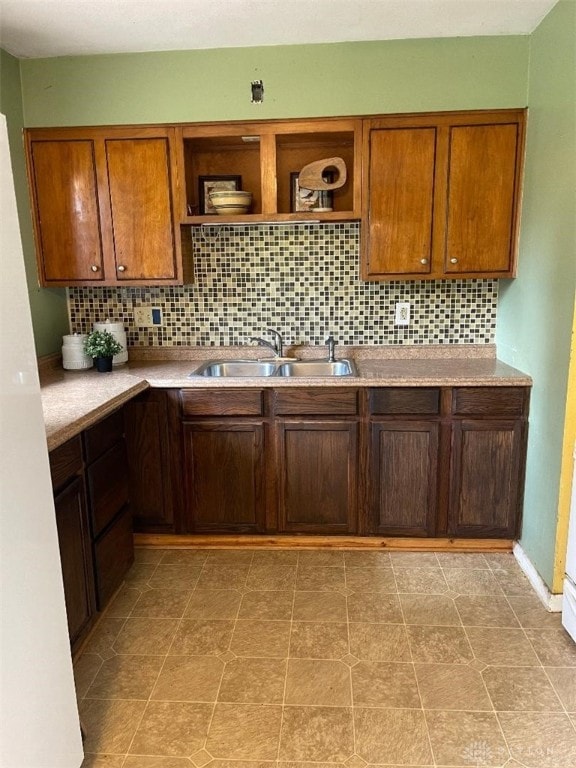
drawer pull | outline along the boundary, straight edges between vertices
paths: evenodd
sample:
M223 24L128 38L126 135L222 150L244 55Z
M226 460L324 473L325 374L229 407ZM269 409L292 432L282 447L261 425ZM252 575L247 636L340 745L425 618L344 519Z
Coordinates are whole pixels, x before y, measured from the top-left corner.
M421 260L420 258L420 263L424 265L428 264L428 259L426 258L422 258Z
M98 272L100 268L99 267L98 265L91 265L91 271L94 272Z
M452 264L456 264L458 263L458 259L454 257L450 259L450 263Z
M118 268L118 272L122 273L126 271L126 267L123 265L119 265Z

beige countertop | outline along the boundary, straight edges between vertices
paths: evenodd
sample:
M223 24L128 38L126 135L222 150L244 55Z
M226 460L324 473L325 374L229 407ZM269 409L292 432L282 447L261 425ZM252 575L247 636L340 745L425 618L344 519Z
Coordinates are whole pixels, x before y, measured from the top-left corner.
M253 359L264 354L256 347L228 348L213 347L191 348L135 348L130 350L130 362L104 374L92 370L64 371L58 364L41 366L41 388L48 447L52 450L95 423L147 388L231 388L320 386L324 387L411 386L529 386L533 383L529 376L498 360L493 345L479 347L337 347L337 357L349 357L355 361L359 376L337 378L211 378L190 376L206 359ZM325 347L289 350L288 354L308 358L325 356Z

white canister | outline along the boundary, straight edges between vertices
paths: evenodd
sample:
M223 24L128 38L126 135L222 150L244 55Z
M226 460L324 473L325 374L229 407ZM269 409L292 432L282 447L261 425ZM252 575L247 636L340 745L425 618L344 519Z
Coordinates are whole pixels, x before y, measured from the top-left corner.
M117 342L122 345L122 351L113 357L113 366L117 366L126 363L128 359L127 338L125 330L122 322L118 322L108 319L104 322L96 323L93 324L93 330L98 331L107 331L113 335Z
M84 343L87 337L85 334L72 334L63 336L62 355L62 360L63 368L67 370L75 370L88 369L93 367L93 359L84 353Z

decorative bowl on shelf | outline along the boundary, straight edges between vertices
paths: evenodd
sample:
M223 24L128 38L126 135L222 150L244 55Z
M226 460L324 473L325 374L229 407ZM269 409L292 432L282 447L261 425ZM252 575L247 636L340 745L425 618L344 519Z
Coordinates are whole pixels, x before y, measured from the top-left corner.
M247 213L252 203L252 192L237 190L215 190L209 194L211 202L218 215L235 215Z

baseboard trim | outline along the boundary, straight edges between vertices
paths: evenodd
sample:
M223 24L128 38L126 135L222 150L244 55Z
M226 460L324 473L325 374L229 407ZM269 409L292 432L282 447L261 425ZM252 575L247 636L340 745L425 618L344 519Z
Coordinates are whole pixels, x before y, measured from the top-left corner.
M184 535L135 533L134 538L135 546L151 548L251 548L256 549L263 548L272 549L293 548L302 549L311 548L320 549L327 548L340 549L417 551L480 552L512 552L514 540L502 539L408 538L306 535L302 536L284 535L271 536L241 535Z
M552 594L546 584L541 577L530 559L522 547L520 543L516 542L513 548L513 553L520 567L526 576L537 595L543 604L549 612L562 612L563 594Z

